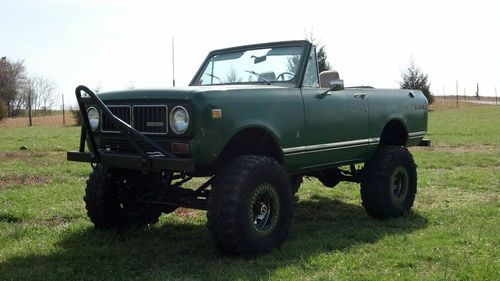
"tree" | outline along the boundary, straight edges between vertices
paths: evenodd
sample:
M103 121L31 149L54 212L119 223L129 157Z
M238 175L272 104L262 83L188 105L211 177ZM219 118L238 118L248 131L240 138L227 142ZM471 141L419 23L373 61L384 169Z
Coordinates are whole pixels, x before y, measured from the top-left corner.
M311 30L308 35L306 32L305 39L307 40L316 46L318 63L319 72L327 71L332 69L332 68L328 60L326 49L325 45L324 45L314 37L312 30Z
M127 86L126 87L127 89L132 90L136 88L135 82L131 80L130 80Z
M433 102L434 98L430 91L430 82L428 82L428 75L423 73L419 67L415 65L413 59L411 59L409 64L405 70L401 73L401 77L400 88L403 89L413 89L422 91L425 96L430 104Z
M35 75L29 79L28 89L26 90L26 94L30 95L27 100L31 100L31 107L35 112L39 112L43 111L44 114L54 106L55 102L55 92L57 88L56 84L54 81L43 76L39 76Z
M28 77L23 61L13 62L9 61L5 56L0 59L0 107L1 115L6 115L12 117L16 116L27 111L31 114L30 109L36 112L40 112L41 110L45 113L53 107L55 103L55 99L54 94L57 87L54 81L44 77L35 75L31 77Z
M318 63L319 73L333 69L332 68L332 67L328 60L326 49L325 45L322 45L314 36L312 31L307 34L305 34L305 38L303 39L307 40L316 46ZM296 73L296 68L298 65L300 57L298 56L292 56L288 61L288 65L287 67L288 71Z
M7 106L5 104L4 100L0 99L0 120L1 120L6 117L7 117Z
M241 82L242 79L239 77L235 69L233 68L232 67L228 73L227 72L225 79L226 77L226 83L236 83Z
M70 111L76 123L75 125L77 126L81 126L82 122L82 118L80 110L78 106L76 107L70 107Z
M318 60L318 64L319 72L322 73L320 72L331 70L332 68L329 62L328 61L326 50L324 45L317 45L320 46L317 53Z
M17 62L13 62L9 61L5 56L0 59L0 98L6 106L8 116L14 116L22 107L26 105L24 100L21 97L22 93L26 86L27 81L27 77L25 67L22 61Z

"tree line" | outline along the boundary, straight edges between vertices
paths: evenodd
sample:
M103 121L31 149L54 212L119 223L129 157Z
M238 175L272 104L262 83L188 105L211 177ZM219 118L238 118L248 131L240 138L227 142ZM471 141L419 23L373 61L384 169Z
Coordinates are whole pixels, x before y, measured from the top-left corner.
M12 61L3 56L0 60L0 120L6 117L14 117L26 115L31 111L35 115L44 115L50 113L56 102L55 93L57 86L54 81L43 76L37 75L28 75L24 61Z

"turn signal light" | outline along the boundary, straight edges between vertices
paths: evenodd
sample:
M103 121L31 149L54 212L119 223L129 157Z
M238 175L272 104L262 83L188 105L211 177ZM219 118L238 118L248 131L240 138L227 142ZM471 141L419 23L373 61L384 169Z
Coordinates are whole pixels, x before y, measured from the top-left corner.
M189 145L186 143L172 143L171 146L171 151L176 154L189 154L190 152Z
M222 118L222 113L221 109L212 109L212 118L214 119L218 119Z

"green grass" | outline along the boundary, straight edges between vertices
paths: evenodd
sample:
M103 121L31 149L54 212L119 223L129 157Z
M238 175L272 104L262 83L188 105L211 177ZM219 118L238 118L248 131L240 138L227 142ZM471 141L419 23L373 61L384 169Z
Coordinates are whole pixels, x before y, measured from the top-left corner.
M367 216L361 205L358 186L354 184L341 184L332 190L324 187L317 181L305 181L295 205L295 216L289 237L282 249L253 259L224 257L211 245L204 212L195 211L184 214L163 215L158 224L145 230L95 231L86 216L82 198L85 181L91 168L87 165L65 161L65 150L78 148L79 128L0 128L0 280L283 280L500 280L500 107L482 106L455 110L431 111L429 135L433 142L433 148L412 148L418 167L419 189L413 211L408 217L382 221L374 220ZM18 150L21 145L29 146L27 152Z

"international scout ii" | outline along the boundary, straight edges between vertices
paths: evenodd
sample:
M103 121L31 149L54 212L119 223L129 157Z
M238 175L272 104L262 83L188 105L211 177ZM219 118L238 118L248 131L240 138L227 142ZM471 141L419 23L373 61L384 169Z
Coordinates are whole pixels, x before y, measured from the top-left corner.
M292 218L292 197L298 190L304 176L315 177L327 187L333 187L342 181L360 182L362 203L368 214L377 219L401 216L409 211L413 204L417 188L416 165L407 147L421 144L427 129L427 99L418 90L381 90L368 87L346 87L336 71L319 72L315 47L309 41L288 41L229 48L210 52L190 83L188 87L151 90L133 90L96 94L84 86L76 87L76 94L83 121L79 151L67 152L68 161L90 162L93 169L87 182L84 199L88 216L96 228L115 228L136 225L142 226L156 223L162 213L169 213L180 207L207 210L207 226L217 248L228 254L249 255L265 252L282 245L288 234ZM207 181L196 189L182 187L192 177L204 177Z

